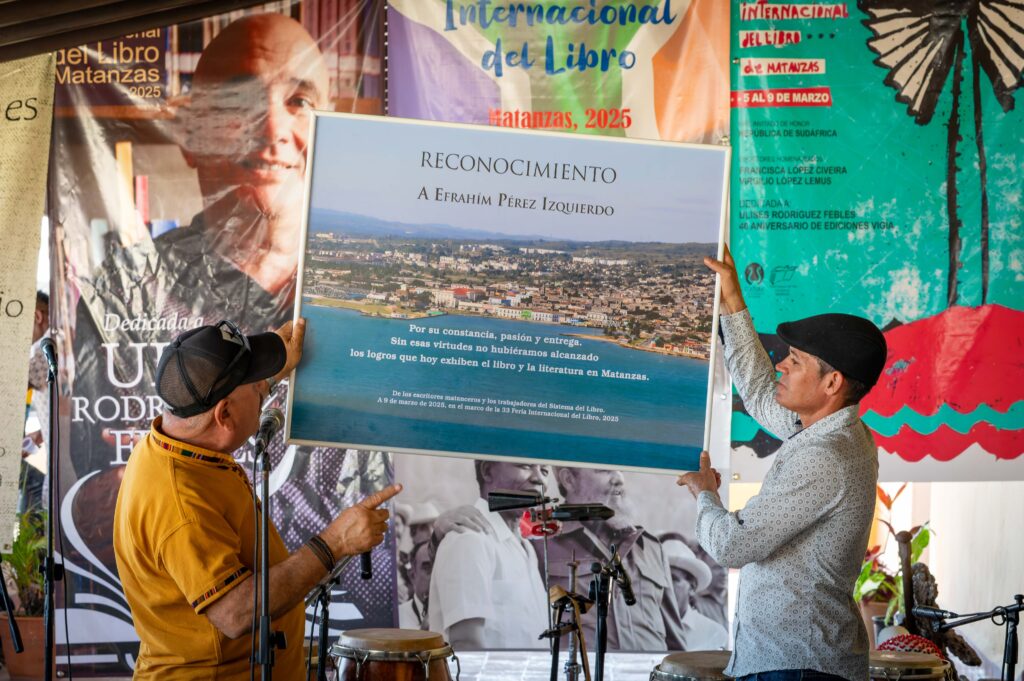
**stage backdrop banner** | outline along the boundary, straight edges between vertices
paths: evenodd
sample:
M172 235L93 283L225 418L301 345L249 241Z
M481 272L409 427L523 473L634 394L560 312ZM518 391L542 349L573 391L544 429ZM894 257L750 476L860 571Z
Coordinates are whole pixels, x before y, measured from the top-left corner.
M380 42L384 3L365 0L321 0L316 2L282 3L151 30L57 52L57 103L49 209L56 232L55 275L63 285L54 290L60 330L74 345L69 360L71 394L62 410L61 526L67 579L67 638L58 612L59 665L64 665L64 644L68 639L74 673L129 674L139 648L115 564L111 536L116 495L132 446L163 408L153 382L160 352L179 332L230 318L249 334L274 329L292 317L309 111L314 108L382 113ZM271 515L289 550L294 550L349 505L393 479L389 456L376 452L286 446L279 436L271 446ZM393 626L395 605L394 543L390 540L374 554L375 580L360 581L356 565L344 576L346 592L336 591L329 615L333 631L363 626ZM247 471L252 463L251 447L243 447L236 457ZM281 386L271 402L283 408L285 390Z
M732 136L734 147L731 242L757 328L778 359L785 348L773 335L778 322L817 313L846 312L865 315L885 330L890 352L880 383L862 403L861 413L880 446L882 478L904 480L1003 479L1024 477L1024 292L1021 176L1024 171L1024 114L1015 104L1024 64L1024 17L1017 3L862 2L852 3L732 2ZM741 411L733 419L733 444L765 455L778 445Z
M695 469L704 444L714 315L714 278L700 258L717 252L724 221L729 152L726 147L631 141L357 116L318 115L315 120L314 161L309 183L298 313L310 320L303 362L297 371L289 408L289 439L296 442L650 469Z
M54 61L52 53L0 64L0 108L4 112L0 122L0 204L3 216L3 248L0 252L0 413L0 519L0 551L10 551L18 500L22 442L25 431L25 399L28 383L28 366L34 316L37 266L40 243L40 222L43 214L48 156L43 150L48 149L52 116Z
M388 115L421 119L692 142L720 143L728 132L728 4L719 0L664 0L649 2L567 2L495 3L453 0L390 0L388 7Z
M586 595L593 578L592 562L607 562L615 545L638 602L628 607L619 588L611 598L608 631L608 650L642 652L713 650L728 646L727 571L700 548L696 535L697 501L684 489L678 487L674 476L628 471L575 468L395 454L395 474L405 485L398 504L400 546L408 547L409 559L399 576L406 583L409 599L400 606L400 626L416 628L422 623L437 632L467 618L483 617L486 642L495 647L524 646L546 657L547 642L536 637L545 627L544 565L551 585ZM615 512L610 519L561 523L546 544L540 536L531 534L525 567L513 562L499 540L480 532L480 524L444 534L453 519L482 512L487 490L498 486L563 498L572 503L603 504ZM521 511L487 514L482 526L501 527L512 521L514 534L522 537ZM581 620L589 651L596 647L596 610L592 608ZM534 631L522 632L523 613L538 613ZM501 597L514 593L513 603ZM571 580L574 562L578 579Z

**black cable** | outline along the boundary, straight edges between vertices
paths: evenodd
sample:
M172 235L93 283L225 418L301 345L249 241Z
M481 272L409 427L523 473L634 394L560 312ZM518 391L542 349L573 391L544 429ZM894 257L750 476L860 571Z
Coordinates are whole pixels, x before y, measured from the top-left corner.
M257 480L257 469L256 452L253 450L251 485L254 515L254 546L252 560L253 599L250 638L250 681L255 681L255 660L257 631L258 591L257 574L256 570L259 561L260 537L259 516L260 510L257 498L256 488ZM242 310L248 310L249 292L249 284L247 279L244 286Z
M316 615L320 604L320 600L318 597L314 602L312 618L312 622L310 627L309 642L307 650L307 654L306 681L311 681L311 673L312 669L311 665L312 655L312 647L316 623ZM322 622L320 626L324 626Z
M254 545L252 561L253 600L250 639L251 643L250 660L250 681L255 681L255 661L257 626L258 596L258 590L256 580L256 568L258 561L260 543L259 520L259 505L257 499L255 486L257 477L257 471L256 458L254 453L252 464L252 493L254 516Z

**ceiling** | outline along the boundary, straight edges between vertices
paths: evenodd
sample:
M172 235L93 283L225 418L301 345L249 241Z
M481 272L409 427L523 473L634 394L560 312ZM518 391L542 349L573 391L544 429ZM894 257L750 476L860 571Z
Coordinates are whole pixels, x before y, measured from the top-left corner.
M116 37L156 27L165 26L260 4L266 0L0 0L0 62L76 46L98 40Z

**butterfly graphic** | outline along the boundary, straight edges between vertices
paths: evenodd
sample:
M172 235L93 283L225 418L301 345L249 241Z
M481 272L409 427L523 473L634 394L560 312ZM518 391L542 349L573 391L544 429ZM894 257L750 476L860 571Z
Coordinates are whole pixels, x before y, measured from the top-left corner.
M884 83L897 91L896 99L907 106L908 112L920 126L929 124L952 72L952 103L948 127L946 163L949 244L948 305L957 303L961 247L957 176L960 135L960 112L964 64L969 46L973 88L973 117L981 186L980 229L982 268L982 305L986 302L988 291L989 257L989 218L987 190L987 166L982 127L982 71L986 77L1002 110L1007 113L1014 108L1014 97L1024 71L1024 0L858 0L858 8L870 17L862 22L874 35L866 45L878 55L873 63L888 70Z

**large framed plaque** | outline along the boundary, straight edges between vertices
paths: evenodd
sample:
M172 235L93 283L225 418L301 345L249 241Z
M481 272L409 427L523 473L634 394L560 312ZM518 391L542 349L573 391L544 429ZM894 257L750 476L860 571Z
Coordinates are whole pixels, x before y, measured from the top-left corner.
M702 257L720 252L725 216L730 153L727 147L639 141L339 114L317 114L314 122L295 313L308 319L304 356L290 387L288 434L290 441L396 451L554 462L607 467L675 470L693 468L706 441L709 389L717 316L715 277L702 263Z

